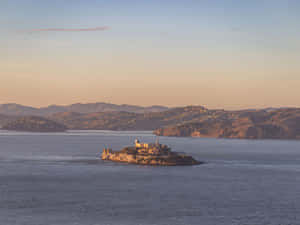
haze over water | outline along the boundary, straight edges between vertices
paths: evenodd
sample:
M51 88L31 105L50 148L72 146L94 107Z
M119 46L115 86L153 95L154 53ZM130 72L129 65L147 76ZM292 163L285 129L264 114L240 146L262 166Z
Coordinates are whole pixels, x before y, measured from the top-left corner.
M181 138L161 137L160 142L171 146L174 151L183 151L207 163L199 166L173 167L154 167L120 164L102 161L99 157L103 147L111 147L117 149L132 144L137 137L146 142L153 142L156 138L149 132L75 131L55 134L25 133L0 131L0 224L13 225L128 225L136 224L153 225L240 224L246 225L285 224L300 224L300 141L250 140L234 140L195 138Z

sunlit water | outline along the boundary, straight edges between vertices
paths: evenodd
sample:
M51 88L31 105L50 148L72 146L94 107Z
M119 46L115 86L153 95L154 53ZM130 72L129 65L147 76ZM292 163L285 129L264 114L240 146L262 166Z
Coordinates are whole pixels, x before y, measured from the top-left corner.
M300 224L300 142L268 140L260 141L161 137L160 142L171 146L174 151L185 152L206 163L202 165L181 167L154 167L120 164L109 162L104 162L99 158L102 148L109 147L116 149L132 144L137 137L146 142L153 142L156 138L149 132L80 131L52 134L6 132L1 130L0 135L0 225L151 225L199 225L233 224L246 225L289 225Z

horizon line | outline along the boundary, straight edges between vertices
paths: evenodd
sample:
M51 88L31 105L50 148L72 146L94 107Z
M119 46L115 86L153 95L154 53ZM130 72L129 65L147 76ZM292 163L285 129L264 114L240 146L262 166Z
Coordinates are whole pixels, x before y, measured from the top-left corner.
M108 30L111 28L108 26L100 26L98 27L79 28L43 28L19 30L18 32L25 33L29 33L46 32L88 32L103 31Z
M98 104L103 104L119 106L129 106L146 108L151 107L164 107L168 109L180 108L187 107L200 107L198 106L203 107L210 110L222 110L233 111L250 110L254 110L275 109L283 109L296 108L300 108L300 107L295 106L291 106L271 107L273 106L260 107L254 108L256 107L241 108L231 109L219 108L221 107L215 108L209 108L203 105L197 104L178 105L174 106L160 105L156 104L152 105L148 105L128 104L118 104L107 102L103 102L99 101L101 102L79 102L67 104L50 104L43 106L35 106L24 104L15 103L15 102L0 103L0 106L7 105L15 105L19 106L32 108L37 109L41 109L51 107L51 106L64 107L75 105L79 105Z

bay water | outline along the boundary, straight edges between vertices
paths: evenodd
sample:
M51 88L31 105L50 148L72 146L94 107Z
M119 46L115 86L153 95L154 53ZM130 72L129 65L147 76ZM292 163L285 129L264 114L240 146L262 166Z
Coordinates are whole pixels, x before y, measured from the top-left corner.
M239 140L221 139L160 137L160 142L169 145L173 151L184 152L205 163L201 165L191 166L159 167L132 165L101 161L102 148L107 147L117 150L133 144L136 137L144 142L155 142L155 137L151 132L143 131L120 132L114 131L72 131L64 133L35 133L0 131L0 225L196 225L200 224L209 225L228 224L251 225L290 225L300 224L300 141L262 140Z

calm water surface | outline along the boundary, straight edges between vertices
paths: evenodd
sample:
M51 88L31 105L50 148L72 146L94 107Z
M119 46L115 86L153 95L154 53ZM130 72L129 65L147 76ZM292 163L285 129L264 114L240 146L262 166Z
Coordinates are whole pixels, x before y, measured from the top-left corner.
M116 149L132 144L136 137L146 142L153 142L156 138L149 132L76 131L67 133L47 134L19 133L0 131L0 225L156 225L213 225L224 224L255 225L291 225L300 224L300 141L279 141L269 140L259 141L161 137L160 142L171 146L174 151L185 152L208 163L203 165L180 167L154 167L118 164L110 162L103 162L99 157L100 151L105 147Z

